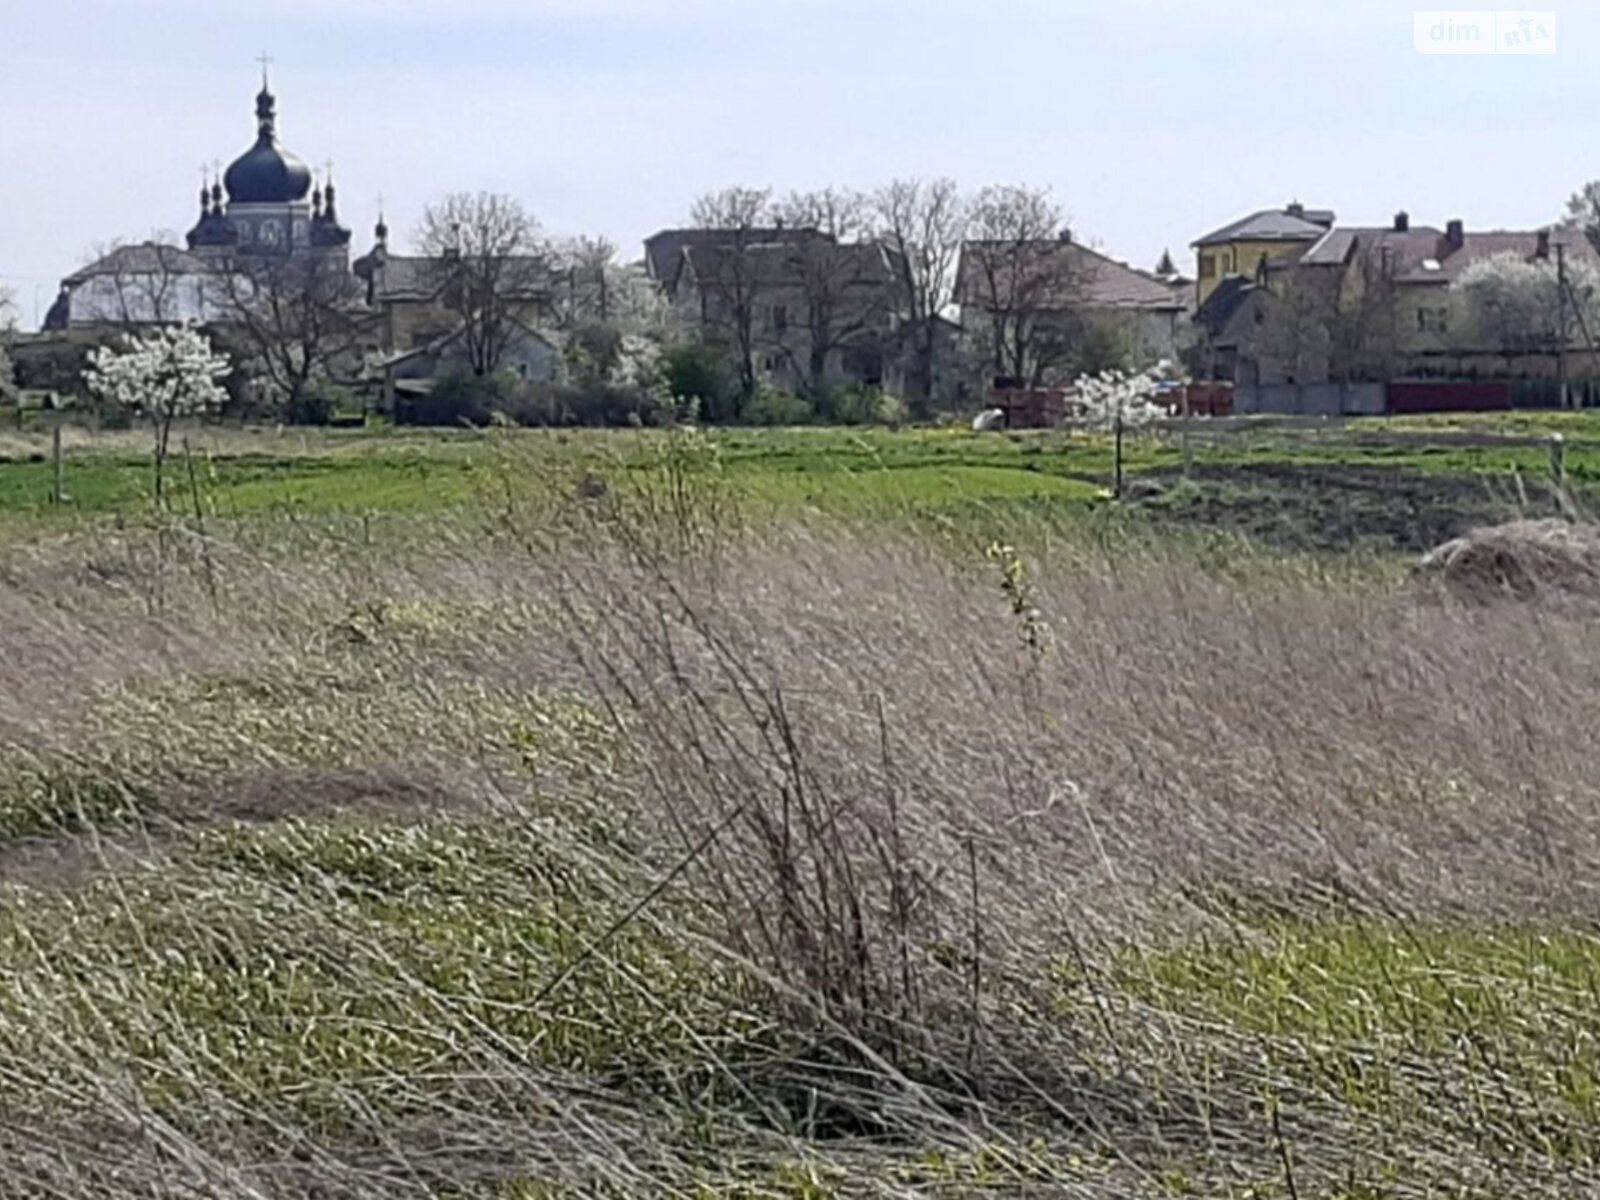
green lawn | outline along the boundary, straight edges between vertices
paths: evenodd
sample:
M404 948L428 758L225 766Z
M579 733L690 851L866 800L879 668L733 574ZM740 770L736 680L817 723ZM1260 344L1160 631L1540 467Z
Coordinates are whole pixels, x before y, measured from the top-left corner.
M613 473L655 464L664 433L614 431L495 433L297 433L291 437L198 431L193 483L207 509L223 516L287 508L309 512L429 511L456 508L503 490L506 478L524 484L569 473L582 463ZM746 496L784 508L795 506L850 513L874 513L906 507L937 510L986 501L1045 500L1074 503L1091 499L1111 481L1113 447L1105 436L1058 432L976 435L962 429L799 429L711 431L718 465ZM1553 428L1567 431L1567 475L1579 484L1600 480L1600 421L1588 414L1550 414L1476 421L1453 417L1349 424L1324 432L1244 423L1222 432L1197 428L1188 457L1197 467L1366 466L1434 475L1542 478L1548 472L1549 450L1517 441ZM73 514L132 513L148 506L152 468L135 434L75 446L67 456L66 485ZM26 450L0 448L0 513L48 515L53 473L41 443ZM1186 457L1178 436L1157 434L1128 438L1124 466L1129 477L1181 469ZM192 490L186 461L174 455L167 486L189 506ZM1482 444L1457 444L1461 433L1477 434Z

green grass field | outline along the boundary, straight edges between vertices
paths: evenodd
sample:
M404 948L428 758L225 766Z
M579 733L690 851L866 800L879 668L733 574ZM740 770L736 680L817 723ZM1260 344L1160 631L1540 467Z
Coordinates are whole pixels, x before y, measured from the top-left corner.
M169 487L185 506L227 517L274 511L326 514L422 513L479 508L525 477L583 469L621 474L655 462L664 434L643 432L389 433L290 431L280 436L200 429L192 432L193 455L173 457ZM1466 484L1481 493L1541 492L1551 473L1547 434L1564 434L1567 483L1580 497L1600 481L1600 419L1587 414L1553 413L1374 421L1327 428L1260 421L1197 426L1192 434L1130 437L1124 450L1127 477L1169 482L1185 472L1200 483L1202 497L1252 491L1267 508L1294 510L1301 497L1271 484L1270 475L1288 468L1299 471L1307 494L1354 479L1375 481L1367 500L1382 510L1390 492L1420 482L1447 506ZM803 509L853 517L954 514L988 504L1029 507L1071 519L1104 495L1112 481L1113 455L1110 438L1061 432L976 435L962 429L714 431L715 467L756 511L784 513ZM0 512L7 520L68 521L149 510L151 468L143 438L135 432L69 446L64 477L71 503L59 512L49 507L54 475L42 434L0 440ZM1468 505L1467 519L1482 520L1481 505Z
M158 513L139 433L69 437L67 506L48 504L53 470L37 432L0 443L0 1197L538 1198L1225 1197L1235 1200L1457 1200L1589 1194L1600 1188L1600 958L1591 881L1600 853L1590 729L1599 651L1590 608L1441 605L1405 580L1414 553L1479 524L1584 505L1600 459L1600 419L1521 415L1309 427L1261 421L1130 440L1127 498L1113 502L1108 439L1060 432L984 436L950 429L437 433L191 429ZM1568 493L1549 487L1548 431L1565 433Z

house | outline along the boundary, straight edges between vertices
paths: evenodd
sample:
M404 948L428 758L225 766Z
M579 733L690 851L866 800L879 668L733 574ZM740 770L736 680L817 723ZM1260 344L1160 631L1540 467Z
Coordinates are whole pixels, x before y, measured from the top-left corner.
M768 227L749 227L740 229L702 228L669 229L658 232L645 240L645 264L649 275L673 301L677 301L682 285L691 277L690 265L696 252L704 253L722 247L797 246L825 236L819 230L789 227L779 224Z
M1280 210L1264 210L1248 215L1206 235L1192 244L1197 256L1195 307L1199 310L1223 281L1234 275L1255 278L1268 263L1286 258L1296 258L1326 234L1335 224L1335 213L1327 210L1309 210L1297 201Z
M748 354L756 376L798 394L816 395L831 389L885 386L917 400L917 373L910 360L919 352L933 359L931 390L935 398L952 389L953 323L939 320L920 334L907 321L898 266L887 248L873 241L843 242L817 229L774 227L664 230L645 241L648 274L669 298L684 325L739 358Z
M116 247L63 280L60 291L42 325L51 332L147 326L189 322L205 324L218 319L228 312L228 288L215 263L175 245L153 242Z
M429 345L456 332L462 319L446 294L453 279L448 258L391 254L388 247L389 228L381 216L374 230L374 248L351 265L360 283L366 306L374 315L373 349L390 356ZM509 258L495 266L497 299L505 304L508 317L532 329L548 326L555 308L558 283L552 264L544 256L527 255Z
M464 330L458 329L420 346L396 353L379 361L377 365L382 378L385 411L393 413L405 398L429 395L438 379L451 373L471 369ZM556 377L561 351L552 338L534 329L516 324L507 339L502 356L502 368L528 382L550 382Z
M1513 367L1504 347L1479 345L1463 298L1454 286L1474 263L1508 253L1529 262L1554 262L1556 255L1600 269L1600 257L1581 234L1546 230L1469 232L1460 218L1447 221L1443 229L1412 223L1408 214L1400 211L1387 226L1333 226L1298 251L1260 263L1253 279L1235 275L1219 283L1196 314L1202 349L1197 374L1246 383L1382 382L1401 375L1502 374ZM1557 357L1547 349L1516 364L1518 375L1554 375Z
M1190 339L1188 282L1134 268L1077 241L1068 230L1055 238L1012 242L968 241L962 245L954 293L973 354L987 361L996 376L1016 376L1029 385L1045 382L1083 360L1087 339L1111 336L1140 365L1178 358Z

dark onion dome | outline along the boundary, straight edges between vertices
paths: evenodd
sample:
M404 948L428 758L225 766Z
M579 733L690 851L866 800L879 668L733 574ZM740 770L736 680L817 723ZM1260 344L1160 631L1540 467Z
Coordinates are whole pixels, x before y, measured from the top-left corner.
M275 127L275 98L265 86L257 99L258 139L254 147L232 164L225 173L224 180L230 202L236 204L282 204L303 201L312 187L312 174L305 164L292 155L278 148Z
M351 231L340 224L336 209L336 188L330 176L325 189L319 189L313 204L313 217L311 229L311 243L315 248L335 248L349 246L351 239ZM323 201L325 195L325 207Z
M204 187L201 191L201 217L195 228L188 233L187 240L190 249L209 247L235 247L238 243L238 233L236 227L222 212L222 189L218 184L208 192Z

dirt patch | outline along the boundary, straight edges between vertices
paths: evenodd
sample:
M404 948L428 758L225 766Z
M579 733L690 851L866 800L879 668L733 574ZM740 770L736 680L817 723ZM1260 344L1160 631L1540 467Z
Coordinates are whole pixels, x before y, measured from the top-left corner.
M1138 507L1155 521L1226 530L1284 550L1340 553L1360 549L1417 556L1479 527L1559 515L1558 503L1548 488L1530 484L1520 493L1512 480L1495 477L1434 475L1368 465L1264 464L1195 466L1186 479L1181 470L1150 472L1139 478L1160 485L1162 492L1141 501Z
M328 818L343 815L366 815L385 820L401 821L440 812L477 811L483 802L450 787L441 779L376 772L285 772L260 773L221 781L176 797L175 812L195 816L162 819L141 830L107 830L95 835L68 835L0 841L0 883L36 889L71 890L105 876L123 873L182 853L182 828L229 822L264 825L299 818Z

